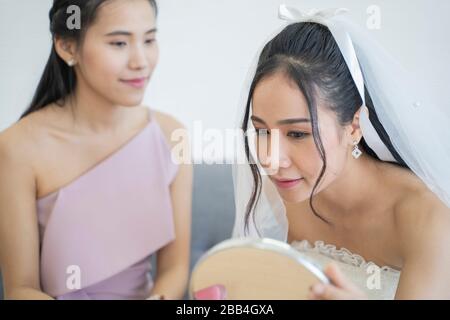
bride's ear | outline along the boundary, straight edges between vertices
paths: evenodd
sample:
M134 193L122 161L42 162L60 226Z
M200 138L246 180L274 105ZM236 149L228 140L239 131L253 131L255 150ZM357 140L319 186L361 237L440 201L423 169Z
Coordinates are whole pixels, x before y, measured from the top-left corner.
M347 142L352 146L354 141L356 141L359 143L362 137L362 131L360 125L360 114L365 107L363 105L354 115L352 121L350 125L348 125L348 136L350 141Z

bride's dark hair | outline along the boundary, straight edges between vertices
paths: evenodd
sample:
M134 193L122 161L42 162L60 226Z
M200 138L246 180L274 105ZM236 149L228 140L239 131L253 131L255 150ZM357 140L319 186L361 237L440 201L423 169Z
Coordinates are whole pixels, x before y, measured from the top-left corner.
M54 0L53 5L49 13L50 25L50 30L53 41L57 36L64 39L73 40L78 44L82 43L87 30L95 21L98 10L101 5L112 0ZM57 54L54 43L53 43L49 57L30 105L19 118L22 118L33 112L43 108L51 103L56 103L61 106L65 98L72 94L76 86L76 76L74 70L67 65ZM67 20L69 16L67 12L68 8L74 5L80 9L81 15L81 29L69 29L67 26ZM157 15L157 5L155 0L148 0L151 5Z
M327 168L326 155L319 132L318 123L316 97L318 93L327 101L327 107L334 111L340 124L346 125L352 122L355 114L362 104L362 100L341 52L330 31L326 26L311 22L303 22L289 25L280 33L265 45L259 58L256 72L250 87L242 128L245 134L248 129L251 104L254 91L258 83L265 78L278 72L282 72L296 84L305 97L310 115L312 127L312 133L315 144L322 160L322 169L310 195L309 204L314 214L327 223L315 210L313 204L313 196ZM245 152L250 165L254 181L252 194L246 208L245 221L245 228L248 232L248 224L251 214L255 220L255 209L261 193L261 175L255 162L250 155L247 135L245 135ZM377 117L369 92L365 89L366 106L370 109L370 120L382 140L397 161L400 166L408 168L393 146L388 135ZM369 155L379 160L375 153L368 146L363 138L360 143L361 148Z

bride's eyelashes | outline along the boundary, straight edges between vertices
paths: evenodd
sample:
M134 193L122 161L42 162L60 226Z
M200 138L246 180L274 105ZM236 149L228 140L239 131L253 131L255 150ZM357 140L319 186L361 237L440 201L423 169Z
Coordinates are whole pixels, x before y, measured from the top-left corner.
M311 134L309 133L301 131L293 130L292 131L288 131L286 135L291 138L295 140L300 140L305 138L309 136ZM257 135L260 136L270 135L270 131L268 129L260 128L255 128Z
M287 134L287 136L292 138L296 140L300 140L305 138L309 136L309 133L304 132L300 131L289 131Z

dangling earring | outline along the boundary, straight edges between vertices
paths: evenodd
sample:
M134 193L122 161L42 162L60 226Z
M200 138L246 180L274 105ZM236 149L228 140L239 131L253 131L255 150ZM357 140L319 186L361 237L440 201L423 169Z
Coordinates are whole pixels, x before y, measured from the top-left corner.
M67 63L69 67L73 67L75 64L75 60L74 59L70 59Z
M358 146L358 142L356 141L353 142L353 147L352 156L356 159L357 159L361 156L362 152L359 148Z

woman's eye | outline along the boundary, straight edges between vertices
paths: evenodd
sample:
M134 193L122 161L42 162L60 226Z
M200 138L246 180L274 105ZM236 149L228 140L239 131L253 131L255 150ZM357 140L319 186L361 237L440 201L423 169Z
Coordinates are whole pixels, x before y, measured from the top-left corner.
M111 42L110 44L117 47L121 48L125 46L126 46L126 42L120 41L116 41L118 42Z
M309 134L304 132L298 131L291 131L286 134L290 137L294 138L295 139L300 139L304 138Z
M155 42L155 39L149 39L144 42L147 44L151 44Z

